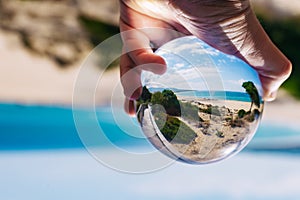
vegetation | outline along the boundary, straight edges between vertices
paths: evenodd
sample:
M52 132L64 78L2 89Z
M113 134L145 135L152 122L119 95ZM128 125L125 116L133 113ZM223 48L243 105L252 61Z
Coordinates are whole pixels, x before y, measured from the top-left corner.
M248 122L252 122L260 115L260 111L258 109L254 109L251 113L247 113L247 116L245 118Z
M139 99L136 100L137 105L137 109L141 104L147 104L151 101L152 95L152 94L148 89L146 86L144 86L142 92L141 97L140 95Z
M232 128L239 127L244 127L245 122L243 121L245 120L239 119L233 119L230 124Z
M253 115L260 115L260 111L258 109L254 109L253 113L255 114Z
M221 137L219 138L224 138L225 136L223 132L221 131L217 131L216 134L216 136Z
M152 93L150 93L150 92L145 85L142 90L142 93L140 97L139 96L139 101L141 101L145 103L149 103L152 97Z
M143 104L148 104L151 100L152 96L152 92L151 94L150 92L145 85L142 89L142 93L140 97L138 97L140 98L136 100L136 109L139 109L140 105Z
M251 99L251 105L249 111L247 112L244 110L239 110L238 115L239 118L244 118L249 122L253 122L257 116L258 117L260 115L260 111L257 109L256 108L253 112L252 110L253 104L258 108L260 108L260 104L261 100L257 89L253 83L254 82L249 81L248 82L244 82L242 85L242 87L244 87L246 91L249 95Z
M238 116L239 118L243 118L246 114L246 111L243 109L242 109L238 111Z
M188 144L196 137L197 137L196 133L184 123L182 122L177 118L166 114L162 112L156 112L155 114L154 112L154 117L155 121L161 132L168 141L173 143Z
M221 114L218 106L207 105L209 106L206 108L200 108L199 110L204 113L212 115L221 116Z
M173 91L165 89L161 93L160 91L151 93L146 86L144 86L140 97L137 101L139 107L142 104L147 105L151 105L152 111L156 125L164 136L169 142L183 144L188 144L194 140L198 136L188 125L181 121L179 117L181 117L186 120L198 123L203 121L198 114L199 111L210 115L221 116L221 110L219 106L209 105L204 106L200 107L189 102L182 102L178 100L176 95ZM243 83L242 86L246 91L249 95L251 99L251 103L250 110L246 111L243 109L239 110L237 114L239 116L234 118L233 115L229 116L225 119L232 127L244 127L246 121L253 122L260 114L259 108L261 107L260 103L261 100L258 91L253 82L249 81ZM226 137L222 131L216 131L215 135L220 138ZM203 133L208 134L205 130L204 128ZM252 110L254 104L256 108ZM201 122L201 127L203 124Z
M249 122L253 122L255 120L256 116L254 112L252 112L248 114L245 116L245 119Z
M253 82L249 81L248 82L244 82L242 85L243 89L244 87L246 91L249 95L251 99L251 105L249 111L251 112L253 104L255 104L259 109L260 107L260 100L261 102L260 97L258 91Z
M115 35L119 34L119 28L116 26L85 16L79 16L78 19L80 23L86 31L88 34L90 42L91 42L95 47L100 44L100 42L102 46L100 50L100 48L95 49L98 51L103 50L105 50L105 52L100 52L97 54L102 55L106 55L102 57L101 58L101 64L98 65L101 66L108 66L107 69L114 67L119 65L120 60L119 56L121 55L122 44L121 37ZM112 36L117 36L113 39L106 43L101 43L105 40L111 37Z
M238 119L242 119L243 118L249 122L253 122L260 114L260 111L258 109L254 109L254 110L250 112L250 111L247 112L243 109L242 109L238 111Z
M194 105L190 104L192 103L186 102L180 102L181 112L181 117L187 120L191 120L191 121L195 122L204 121L199 117L198 113L198 109L199 110L198 106Z
M163 106L167 114L173 116L181 116L181 111L180 104L176 96L173 91L164 89L162 92L155 92L151 97L151 101L150 101L154 106L154 104L158 104Z
M78 19L81 24L87 31L89 33L91 42L96 46L103 41L108 38L119 33L119 28L116 26L91 18L84 16L79 16L79 19Z
M184 144L188 144L197 136L196 133L183 122L176 117L181 116L181 107L182 105L186 117L190 119L195 119L198 115L198 111L197 107L192 105L188 103L180 103L177 97L173 91L165 89L161 92L156 92L152 94L145 85L144 86L140 97L137 101L137 107L143 104L147 104L151 103L152 107L152 113L154 117L156 123L161 132L168 141L171 142Z

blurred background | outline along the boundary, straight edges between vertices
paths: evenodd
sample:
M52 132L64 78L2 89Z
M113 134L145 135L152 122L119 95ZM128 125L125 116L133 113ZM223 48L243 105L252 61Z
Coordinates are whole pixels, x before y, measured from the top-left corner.
M118 26L119 8L117 0L0 0L0 199L12 200L27 199L119 199L252 199L299 199L300 169L300 49L300 0L250 0L261 23L273 41L293 63L293 72L290 78L281 88L276 101L266 104L261 126L253 140L240 154L221 163L205 166L191 166L180 163L175 163L169 167L153 173L140 175L124 174L108 168L97 161L86 151L80 140L73 120L72 105L73 87L81 65L94 47L106 39L119 32ZM110 102L110 95L115 83L119 81L118 61L114 61L102 78L104 92L96 93L96 103L99 107L98 113L99 119L103 118L112 135L112 140L123 145L134 145L128 136L116 128L116 124L109 117L106 109ZM100 73L101 65L90 73ZM144 141L135 148L142 148Z

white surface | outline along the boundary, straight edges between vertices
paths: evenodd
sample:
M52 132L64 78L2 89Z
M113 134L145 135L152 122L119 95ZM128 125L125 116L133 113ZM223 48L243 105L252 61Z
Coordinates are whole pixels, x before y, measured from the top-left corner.
M0 200L33 200L82 199L86 200L101 199L223 199L296 199L300 199L300 157L284 155L251 154L241 153L234 157L221 163L204 166L195 166L178 163L155 173L139 175L126 174L117 172L105 167L94 159L85 150L55 151L0 152Z

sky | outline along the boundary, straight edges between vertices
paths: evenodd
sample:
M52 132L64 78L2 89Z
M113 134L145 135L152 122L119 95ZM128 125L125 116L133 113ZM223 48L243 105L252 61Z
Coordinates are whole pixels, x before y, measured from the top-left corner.
M241 60L233 56L225 54L213 48L199 39L193 36L188 36L176 39L161 46L156 52L159 55L163 57L166 61L168 68L167 72L163 75L156 75L150 72L143 72L143 77L144 83L150 87L163 87L192 90L205 91L230 91L245 92L245 90L242 86L242 83L246 81L251 81L255 84L259 91L261 91L260 82L257 73L247 64Z

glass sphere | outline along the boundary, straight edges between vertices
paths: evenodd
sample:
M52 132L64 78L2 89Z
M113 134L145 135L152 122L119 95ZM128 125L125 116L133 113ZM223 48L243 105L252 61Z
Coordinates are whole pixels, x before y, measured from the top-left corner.
M145 135L155 147L168 156L174 159L193 164L205 164L220 161L233 155L240 151L247 145L254 135L259 124L263 110L262 87L257 72L243 61L233 56L220 52L194 36L187 36L170 41L159 48L155 53L165 59L167 66L167 72L160 76L143 70L142 77L143 91L141 97L136 101L137 107L137 118Z

